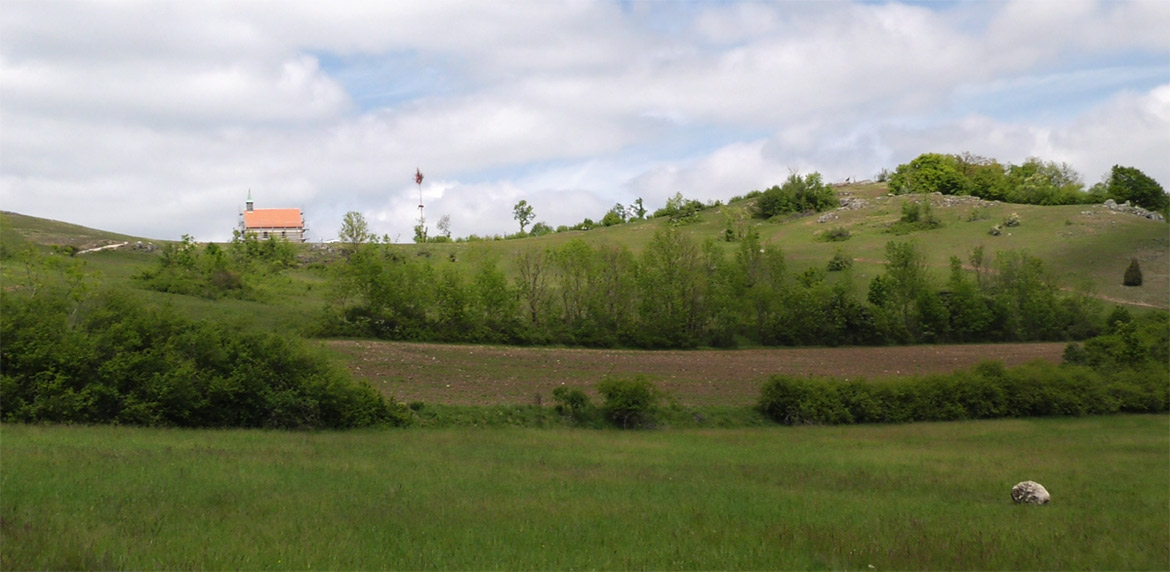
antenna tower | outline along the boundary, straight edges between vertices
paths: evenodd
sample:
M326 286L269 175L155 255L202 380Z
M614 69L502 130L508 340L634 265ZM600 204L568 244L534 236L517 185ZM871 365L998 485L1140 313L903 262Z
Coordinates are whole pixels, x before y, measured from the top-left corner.
M416 167L415 181L419 188L419 213L418 226L416 234L416 238L421 238L423 243L426 239L426 234L423 199L422 196L421 184L424 177L420 169Z

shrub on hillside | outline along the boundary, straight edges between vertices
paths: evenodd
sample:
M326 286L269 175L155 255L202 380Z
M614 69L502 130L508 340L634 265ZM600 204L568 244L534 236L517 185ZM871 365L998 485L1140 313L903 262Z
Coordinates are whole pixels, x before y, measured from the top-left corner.
M829 261L827 265L827 270L831 272L847 270L852 267L853 259L845 253L842 249L838 248L835 252L833 257Z
M851 232L845 227L835 227L819 235L821 240L827 242L839 242L848 240L851 236Z
M133 277L142 287L156 291L215 299L225 297L246 299L255 297L256 291L248 285L247 277L255 274L274 273L296 265L296 247L286 240L271 238L260 242L255 235L236 232L226 249L212 242L201 247L189 235L184 235L179 243L168 243L162 247L156 266L141 271Z
M803 177L796 173L791 173L782 186L774 186L762 192L755 204L755 217L760 218L769 218L787 213L818 212L838 207L840 203L831 187L824 184L819 173L814 172Z
M0 355L0 419L6 422L105 423L153 426L287 428L344 428L383 424L400 425L409 419L367 384L360 383L332 364L325 355L308 350L301 342L273 334L247 331L232 325L185 320L168 311L149 309L121 294L109 293L74 308L65 298L4 293L0 300L0 336L5 340Z
M1143 277L1139 262L1136 258L1131 258L1131 261L1124 274L1123 281L1123 285L1133 287L1141 286L1143 282Z
M899 235L924 230L929 230L941 227L942 223L934 213L930 200L925 200L921 203L914 201L903 202L900 220L890 225L888 232Z
M608 377L597 385L597 391L602 395L604 402L602 407L606 417L611 423L624 429L647 427L653 423L660 395L652 383L645 376L637 376L627 379Z
M688 224L700 221L700 214L706 207L699 201L691 199L687 199L680 193L676 193L674 196L668 199L666 205L653 213L652 218L667 217L672 224L679 225Z

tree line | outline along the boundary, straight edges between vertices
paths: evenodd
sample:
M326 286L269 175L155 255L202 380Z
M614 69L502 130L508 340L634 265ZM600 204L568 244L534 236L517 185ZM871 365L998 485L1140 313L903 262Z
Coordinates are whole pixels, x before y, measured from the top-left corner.
M1114 165L1101 181L1087 188L1078 173L1069 164L1046 161L1033 157L1018 165L1000 163L996 160L966 153L960 155L933 153L924 153L908 163L899 165L893 174L886 174L890 191L896 194L937 192L949 195L971 195L987 200L1026 204L1053 205L1100 203L1112 198L1118 203L1128 202L1165 215L1170 207L1170 198L1160 184L1134 167Z
M928 268L922 247L914 241L889 241L883 271L862 288L840 252L825 265L797 272L791 269L780 246L762 243L757 232L748 231L731 254L713 240L699 243L672 226L658 230L642 253L635 254L623 245L591 244L577 238L557 248L520 250L513 256L511 278L503 271L503 261L484 251L472 253L468 266L405 255L391 244L353 244L349 257L330 267L330 303L314 334L326 336L364 336L395 340L654 348L729 347L744 345L875 345L897 343L1024 341L1083 339L1099 332L1103 324L1100 304L1087 295L1063 292L1039 259L1023 251L985 252L980 246L964 260L952 256L947 279L939 281Z

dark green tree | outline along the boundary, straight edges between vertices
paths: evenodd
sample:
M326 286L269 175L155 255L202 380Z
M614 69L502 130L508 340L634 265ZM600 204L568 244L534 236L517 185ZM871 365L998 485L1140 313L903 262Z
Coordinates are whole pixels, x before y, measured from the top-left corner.
M628 215L624 206L618 203L604 215L600 222L602 226L612 226L626 222Z
M917 243L892 241L886 244L886 276L889 282L890 301L898 311L904 323L909 326L913 317L912 310L921 293L931 287L930 279L927 269L925 255Z
M742 317L741 322L749 327L748 335L763 344L778 344L776 328L782 303L782 297L785 281L785 259L781 248L776 245L765 245L760 242L759 232L755 229L750 229L741 241L732 265L731 296L728 303L739 305L738 312Z
M1104 183L1106 196L1120 203L1129 201L1133 204L1150 210L1162 212L1170 208L1170 198L1160 184L1136 168L1114 165Z
M586 327L586 323L589 318L588 309L590 295L589 290L590 279L594 272L592 267L594 262L592 247L582 239L577 238L570 241L551 253L551 265L555 281L555 288L559 293L559 308L561 316L557 327L572 336Z
M690 347L698 344L700 329L704 322L703 308L704 292L703 258L699 248L676 228L667 227L657 231L642 254L639 277L641 333L644 337L643 345L666 347Z
M644 206L643 199L639 197L634 202L627 211L631 214L631 218L644 219L647 212L647 210Z
M992 315L987 303L976 282L970 278L963 269L961 260L953 255L950 260L950 277L947 284L949 295L946 299L946 304L950 321L950 331L955 341L964 342L980 341L986 339L988 329L992 321Z
M1124 274L1123 285L1132 287L1141 286L1143 282L1143 277L1139 262L1136 258L1131 258L1131 261Z
M637 285L636 281L637 263L633 254L623 245L601 244L592 251L591 272L587 279L588 289L587 308L592 321L591 326L586 332L592 345L612 346L630 338L635 327Z
M896 194L941 192L942 194L955 195L969 194L969 190L966 179L960 169L959 161L953 156L935 153L924 153L907 164L900 165L890 179L888 184L890 191Z
M539 328L548 318L549 307L551 302L551 270L548 256L545 251L535 250L522 250L516 254L514 261L517 272L515 280L516 288L524 314L534 328Z
M1044 340L1059 339L1065 323L1065 317L1058 302L1058 285L1044 266L1043 261L1023 250L997 251L993 264L992 287L995 303L1004 310L1007 321L1007 335L1021 340Z
M472 298L470 307L475 325L479 330L476 337L481 341L499 343L518 343L519 309L519 298L516 291L509 287L508 282L503 272L499 267L494 256L485 251L475 256L476 263L472 281Z

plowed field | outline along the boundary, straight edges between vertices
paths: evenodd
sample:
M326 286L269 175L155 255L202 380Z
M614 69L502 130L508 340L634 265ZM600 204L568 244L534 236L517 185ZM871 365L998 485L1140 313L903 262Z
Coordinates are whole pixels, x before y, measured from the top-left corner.
M761 384L772 374L809 374L873 378L955 371L985 360L999 360L1010 366L1037 360L1059 363L1065 344L1057 343L840 348L666 351L610 350L449 345L367 341L332 341L327 345L345 355L351 372L398 401L470 405L550 403L552 390L560 385L575 385L592 393L592 386L608 374L619 376L645 374L681 405L751 405L757 400Z

